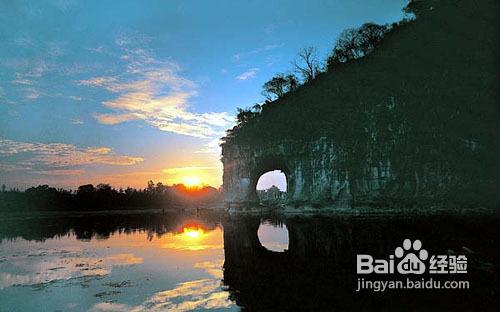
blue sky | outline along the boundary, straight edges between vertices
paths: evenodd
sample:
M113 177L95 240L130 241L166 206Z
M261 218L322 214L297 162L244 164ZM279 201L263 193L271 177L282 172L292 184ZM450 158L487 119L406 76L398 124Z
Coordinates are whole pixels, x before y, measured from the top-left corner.
M106 182L118 186L143 187L149 179L169 184L182 182L185 177L196 176L204 183L219 186L221 182L221 167L217 139L233 124L236 107L247 107L262 101L261 86L276 73L290 72L298 51L305 46L315 46L321 59L325 59L340 32L346 28L359 26L366 22L386 23L401 20L405 1L390 0L338 1L91 1L62 0L38 1L1 1L0 6L0 161L0 184L23 188L30 185L47 183L53 185L73 188L84 183Z

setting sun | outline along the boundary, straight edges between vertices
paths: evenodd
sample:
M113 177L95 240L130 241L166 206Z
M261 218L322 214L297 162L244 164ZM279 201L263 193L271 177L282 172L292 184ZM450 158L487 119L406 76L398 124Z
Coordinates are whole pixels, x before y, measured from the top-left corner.
M194 239L200 238L204 233L204 231L202 228L198 227L185 227L183 230L183 234L188 237Z
M183 178L183 182L186 186L191 187L196 186L200 186L201 184L201 180L199 177L195 176L186 176L184 177Z

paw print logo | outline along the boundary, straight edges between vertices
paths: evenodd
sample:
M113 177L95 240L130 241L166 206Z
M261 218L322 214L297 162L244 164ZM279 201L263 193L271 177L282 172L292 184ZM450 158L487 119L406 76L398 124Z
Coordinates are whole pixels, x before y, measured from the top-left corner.
M402 258L397 266L397 271L401 274L423 274L425 271L425 265L422 261L426 260L428 257L428 252L424 249L420 249L422 248L422 244L420 240L415 240L412 245L412 241L406 238L403 242L403 247L397 247L395 250L395 256L398 258Z

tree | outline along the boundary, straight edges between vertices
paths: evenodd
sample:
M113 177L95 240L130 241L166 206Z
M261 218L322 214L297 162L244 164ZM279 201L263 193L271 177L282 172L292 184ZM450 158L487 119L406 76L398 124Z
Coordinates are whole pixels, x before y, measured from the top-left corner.
M286 86L287 82L286 79L283 74L279 74L275 76L270 80L263 85L263 89L262 93L267 99L272 100L274 96L276 98L281 98L286 92Z
M277 74L270 80L263 85L263 89L262 94L267 98L265 99L271 100L283 97L287 93L294 90L298 85L298 81L296 76L292 74L287 75L281 74Z
M342 32L337 40L331 56L328 60L328 65L335 63L343 63L347 62L356 58L358 52L356 47L357 29L350 28L343 31Z
M158 182L156 185L156 192L159 194L163 194L165 192L166 188L166 186L164 186L162 182Z
M149 180L147 184L147 192L150 193L154 193L155 191L155 185L153 181L151 180Z
M110 185L109 184L101 183L96 186L97 191L104 192L111 192L112 189Z
M290 74L286 76L287 81L288 85L288 92L294 91L298 86L299 84L298 80L296 76L292 74Z
M315 47L304 47L298 54L298 60L295 60L293 64L297 72L301 74L305 82L308 82L314 79L319 71L320 66L319 65L319 61Z
M91 184L85 184L87 185L82 185L78 187L77 194L83 194L95 192L95 189L93 185Z
M373 23L365 23L359 28L353 28L347 29L342 32L337 40L331 55L328 59L327 62L329 68L336 64L345 63L365 56L373 52L382 40L388 30L387 26L378 25Z
M2 184L2 192L5 192L6 188L6 185L4 184Z
M380 43L388 30L387 26L378 25L373 23L364 23L358 30L358 40L357 44L362 51L364 55L371 53Z
M236 119L239 126L243 125L249 122L256 114L251 108L244 108L246 109L240 108L238 106L237 111L238 109L238 114L236 114Z

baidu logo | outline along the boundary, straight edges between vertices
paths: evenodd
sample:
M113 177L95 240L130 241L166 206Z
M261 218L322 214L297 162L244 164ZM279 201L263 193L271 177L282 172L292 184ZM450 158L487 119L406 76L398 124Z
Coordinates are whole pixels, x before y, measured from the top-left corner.
M422 247L422 243L419 239L412 241L406 238L401 245L394 249L394 255L389 255L389 259L375 259L370 255L362 254L357 256L357 274L393 274L396 272L403 275L412 274L420 275L425 273L426 271L431 274L436 273L467 273L467 259L465 255L434 255L429 258L429 253ZM427 263L428 258L430 263Z
M426 250L422 248L422 244L420 240L416 240L412 243L408 238L403 241L403 247L397 247L395 250L395 256L402 259L397 266L397 271L401 274L424 274L426 267L423 261L428 258L428 254Z

